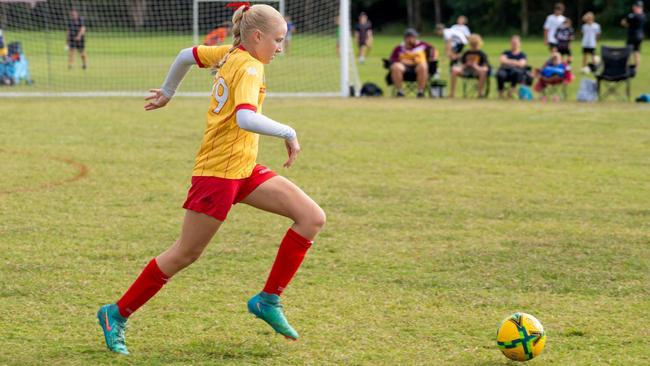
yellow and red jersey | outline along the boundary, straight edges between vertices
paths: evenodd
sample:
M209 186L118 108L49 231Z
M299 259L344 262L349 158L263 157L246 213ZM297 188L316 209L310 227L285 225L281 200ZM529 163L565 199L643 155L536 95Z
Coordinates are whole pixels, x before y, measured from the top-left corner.
M393 62L400 62L410 66L414 66L421 63L426 63L429 58L429 54L434 47L423 41L419 41L415 46L409 48L406 44L401 44L395 47L389 59Z
M243 47L239 47L230 54L226 62L215 76L213 86L210 105L207 115L207 123L202 142L195 162L192 176L211 176L232 179L246 178L250 176L256 163L259 135L242 129L238 125L236 121L236 111L243 108L252 110L260 113L266 90L264 79L264 69L263 64L248 53ZM199 46L192 49L198 67L211 67L217 64L227 53L231 45L222 46Z

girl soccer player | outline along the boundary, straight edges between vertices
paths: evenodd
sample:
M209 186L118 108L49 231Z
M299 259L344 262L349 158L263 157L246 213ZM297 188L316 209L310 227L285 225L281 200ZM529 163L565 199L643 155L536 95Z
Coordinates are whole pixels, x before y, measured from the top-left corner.
M145 110L152 110L164 107L170 100L181 81L191 66L212 67L216 71L204 137L194 165L192 181L184 207L186 212L180 237L172 246L150 261L133 284L116 303L102 306L97 314L108 347L111 351L128 354L125 342L125 328L128 317L158 292L171 277L197 260L226 217L232 205L239 202L292 219L294 223L284 236L264 289L247 302L248 311L265 321L277 332L296 341L298 334L285 319L280 302L280 296L298 269L313 240L325 223L325 214L317 204L293 183L263 166L256 164L259 134L283 138L289 156L284 166L288 168L293 164L300 150L296 133L292 128L263 116L261 110L265 92L263 64L269 64L276 54L281 52L287 28L286 23L279 12L267 5L242 5L233 14L233 46L200 46L182 50L173 64L161 89L152 89Z

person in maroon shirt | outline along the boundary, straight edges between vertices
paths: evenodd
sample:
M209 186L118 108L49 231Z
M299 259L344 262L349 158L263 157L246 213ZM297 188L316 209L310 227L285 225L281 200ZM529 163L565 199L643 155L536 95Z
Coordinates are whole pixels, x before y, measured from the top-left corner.
M390 73L392 81L397 91L396 97L404 97L402 86L406 74L415 74L418 88L417 98L424 97L424 89L429 76L429 60L435 60L437 56L435 48L428 43L418 39L419 34L415 29L409 28L404 32L404 42L394 48L390 58Z

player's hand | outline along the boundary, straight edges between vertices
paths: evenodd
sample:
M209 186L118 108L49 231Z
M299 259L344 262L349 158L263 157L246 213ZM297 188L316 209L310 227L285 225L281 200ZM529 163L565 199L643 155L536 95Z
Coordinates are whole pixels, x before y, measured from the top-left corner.
M149 91L151 94L144 99L149 102L145 105L144 109L148 111L153 110L164 107L171 99L167 97L162 93L161 89L150 89Z
M289 140L285 140L285 145L287 150L288 156L288 160L282 165L286 168L289 168L295 161L301 149L297 138L294 138Z

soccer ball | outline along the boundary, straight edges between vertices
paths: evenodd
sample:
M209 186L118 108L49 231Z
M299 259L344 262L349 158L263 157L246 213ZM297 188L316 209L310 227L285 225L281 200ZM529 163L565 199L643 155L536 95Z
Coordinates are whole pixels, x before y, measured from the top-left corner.
M527 313L517 312L503 320L497 331L497 342L498 346L504 355L510 359L518 361L527 361L537 356L543 351L546 341L546 336L542 324L533 316Z

